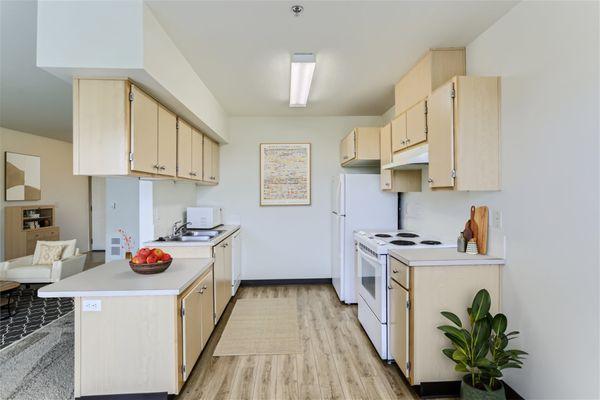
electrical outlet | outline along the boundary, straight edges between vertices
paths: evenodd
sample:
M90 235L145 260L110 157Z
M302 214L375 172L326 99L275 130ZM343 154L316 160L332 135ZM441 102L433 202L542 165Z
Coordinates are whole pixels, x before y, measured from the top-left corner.
M83 312L100 312L101 310L101 300L84 300L83 303Z
M502 212L499 210L494 210L493 213L493 228L497 230L502 230Z

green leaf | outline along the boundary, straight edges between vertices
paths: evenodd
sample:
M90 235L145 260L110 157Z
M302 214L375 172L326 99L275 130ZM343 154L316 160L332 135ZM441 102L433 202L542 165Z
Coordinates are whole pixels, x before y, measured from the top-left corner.
M481 289L475 296L471 307L472 321L476 322L483 318L485 318L489 312L491 304L491 299L489 293L486 289Z
M442 311L441 314L452 322L459 327L462 327L462 324L460 318L453 313L448 311Z
M455 361L465 363L467 362L467 357L465 353L465 352L460 349L456 349L453 353L452 355L452 359Z
M469 372L466 366L467 365L462 364L458 364L453 368L458 372Z
M442 349L442 353L447 356L447 357L453 361L454 361L453 356L453 354L455 350L451 348L444 348L446 349Z
M510 362L506 364L499 367L499 369L516 368L522 368L521 365L517 364L517 363Z
M438 329L442 331L456 346L467 347L467 342L461 330L455 327L447 325L439 326Z
M507 352L514 355L530 355L526 352L521 350L515 349L510 349L505 351Z
M503 334L505 331L507 327L507 319L505 315L500 313L494 316L492 322L492 327L493 331L497 334Z
M508 333L507 332L506 336L510 336L517 335L521 332L517 331L512 331Z

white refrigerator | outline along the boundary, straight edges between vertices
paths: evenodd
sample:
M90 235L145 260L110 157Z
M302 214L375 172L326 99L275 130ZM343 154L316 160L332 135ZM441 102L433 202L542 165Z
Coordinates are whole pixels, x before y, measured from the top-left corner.
M380 176L376 174L340 174L332 179L332 203L331 212L332 234L332 283L341 301L350 304L357 303L355 263L355 250L353 234L358 230L393 230L397 228L397 194L380 191Z

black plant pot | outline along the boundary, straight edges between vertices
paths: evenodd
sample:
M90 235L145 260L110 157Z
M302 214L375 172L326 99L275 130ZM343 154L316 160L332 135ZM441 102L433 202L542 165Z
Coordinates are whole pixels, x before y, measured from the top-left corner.
M470 376L465 376L461 382L460 399L465 400L506 400L506 396L505 389L503 383L499 381L501 386L499 389L492 391L482 390L471 386L470 381Z

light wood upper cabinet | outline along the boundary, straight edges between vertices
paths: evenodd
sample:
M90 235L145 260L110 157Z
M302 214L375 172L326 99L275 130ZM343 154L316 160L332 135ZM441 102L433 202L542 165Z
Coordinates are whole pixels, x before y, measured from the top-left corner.
M192 172L192 129L190 125L180 119L178 126L178 142L177 147L178 151L177 164L177 176L179 177L191 179L193 178Z
M344 137L340 143L340 164L345 167L358 166L372 166L380 164L380 128L376 127L359 127L352 130L349 134Z
M73 83L73 175L104 176L130 176L156 178L176 177L204 183L203 178L203 134L194 128L196 136L192 136L192 126L179 118L147 93L126 79L98 79L76 78ZM206 183L218 184L219 145L211 148L210 175L214 178Z
M219 144L206 136L204 136L203 149L203 181L214 184L218 183L219 179L219 169L220 155L219 153L220 149Z
M406 146L409 147L423 142L427 140L427 129L426 122L427 104L424 99L413 106L406 111Z
M500 190L499 127L499 92L500 79L496 77L481 77L459 76L440 87L430 96L428 110L429 176L428 181L431 188L466 191L487 190Z
M197 180L202 180L203 176L203 147L204 135L192 127L191 136L191 149L190 147L191 155L191 170L190 174L192 179Z
M132 116L131 139L131 170L142 172L153 174L158 172L158 104L155 100L139 89L132 85L131 89L132 95Z
M406 142L407 136L406 113L402 113L392 120L391 127L392 147L392 151L395 152L403 149L407 146Z
M431 93L435 89L453 77L466 74L466 57L464 48L443 48L441 49L431 49L407 72L395 86L395 114L399 115L407 110L417 103L427 98Z
M399 192L417 192L421 191L421 169L407 170L387 170L382 167L392 161L392 131L393 121L380 129L380 150L381 158L380 181L380 187L382 191Z
M158 109L158 170L161 175L172 176L176 176L177 158L177 116L159 104Z

